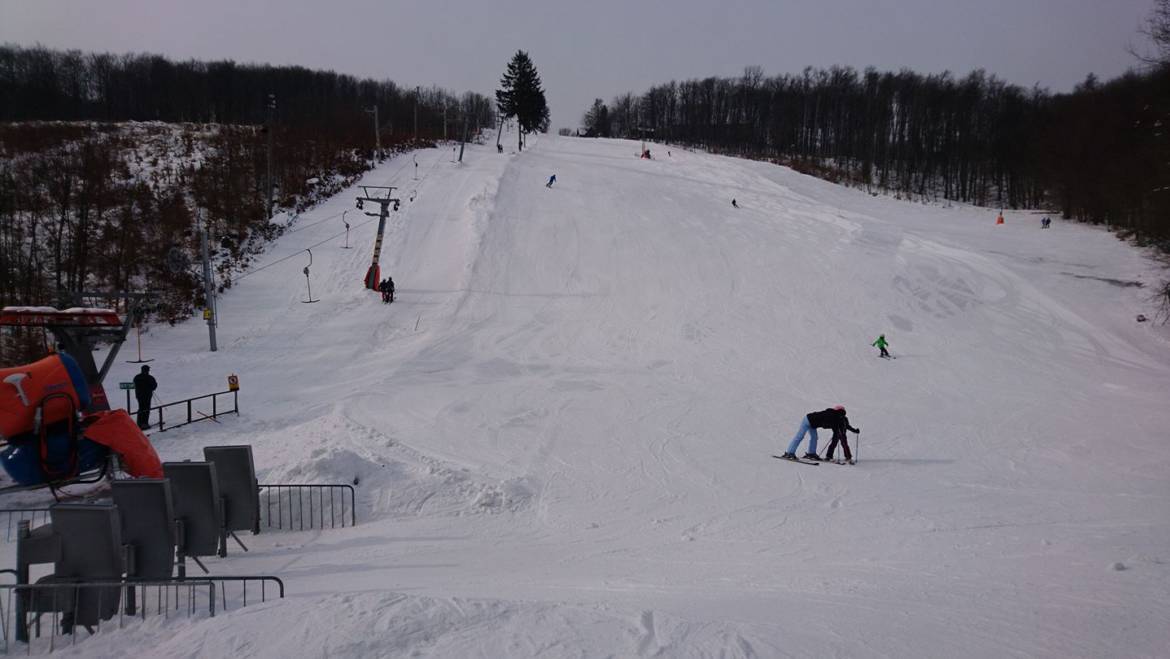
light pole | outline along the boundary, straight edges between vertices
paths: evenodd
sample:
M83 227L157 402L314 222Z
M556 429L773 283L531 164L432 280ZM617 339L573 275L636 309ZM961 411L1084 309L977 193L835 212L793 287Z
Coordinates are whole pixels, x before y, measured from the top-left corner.
M350 249L350 246L348 244L348 239L350 227L349 223L345 219L345 217L348 212L348 210L342 212L342 220L344 225L346 229L345 244L342 248L346 249Z
M267 135L267 167L266 180L267 196L266 217L271 219L272 215L273 199L273 176L272 172L273 168L273 150L274 116L276 108L276 99L275 94L268 94L267 111L268 116Z
M378 107L376 103L372 108L365 109L365 112L373 114L376 149L375 156L376 159L380 158L380 154L381 150L380 145L380 138L378 114Z

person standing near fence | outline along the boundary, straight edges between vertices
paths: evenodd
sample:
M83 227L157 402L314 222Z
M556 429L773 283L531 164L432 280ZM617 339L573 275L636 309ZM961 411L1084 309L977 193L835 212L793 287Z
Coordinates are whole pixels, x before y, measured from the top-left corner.
M149 419L153 394L157 387L157 382L154 377L150 375L150 369L149 365L142 365L140 373L133 378L136 399L138 404L137 415L137 424L139 428L144 430L150 427Z

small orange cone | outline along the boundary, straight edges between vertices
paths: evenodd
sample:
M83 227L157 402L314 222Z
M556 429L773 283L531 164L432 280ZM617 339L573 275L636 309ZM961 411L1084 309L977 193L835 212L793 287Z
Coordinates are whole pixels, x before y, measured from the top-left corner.
M998 215L996 222L997 225L1001 225L1005 224L1004 218L1002 214L1002 213Z

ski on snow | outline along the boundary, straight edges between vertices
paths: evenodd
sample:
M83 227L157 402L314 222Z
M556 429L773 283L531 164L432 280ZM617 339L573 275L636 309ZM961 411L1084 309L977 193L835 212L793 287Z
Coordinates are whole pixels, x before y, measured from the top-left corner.
M791 459L776 455L772 455L772 457L788 462L793 462L813 466L818 466L820 462L816 462L799 459Z

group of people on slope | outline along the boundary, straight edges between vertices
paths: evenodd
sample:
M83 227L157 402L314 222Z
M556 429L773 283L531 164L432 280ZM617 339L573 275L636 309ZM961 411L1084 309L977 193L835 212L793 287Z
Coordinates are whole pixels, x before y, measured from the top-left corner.
M811 412L805 415L795 436L788 445L786 452L778 457L791 460L798 460L796 452L806 434L810 437L808 449L803 458L809 460L818 461L822 460L817 451L818 436L817 429L831 429L833 433L828 451L823 461L832 461L834 452L839 443L842 447L846 462L850 464L855 464L847 439L846 430L859 434L860 429L852 427L849 423L844 406L839 405L817 412Z
M844 453L845 460L849 465L855 463L847 438L847 431L859 434L860 430L850 425L844 406L838 405L832 408L810 413L804 417L796 434L789 444L786 451L779 457L792 460L802 459L795 454L806 434L810 437L808 450L802 457L808 460L821 461L819 460L831 461L839 443ZM833 433L828 450L823 460L817 453L818 434L816 429L830 429ZM892 358L887 349L888 343L882 333L871 345L879 348L881 358Z
M395 285L392 278L388 276L387 278L379 283L377 289L381 293L383 303L391 303L394 301L395 289Z

